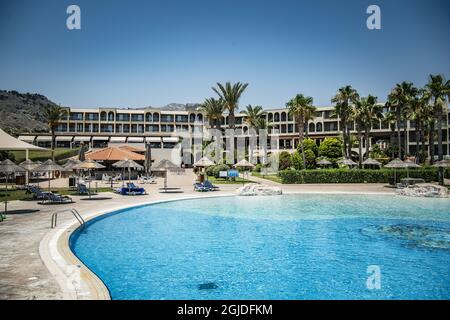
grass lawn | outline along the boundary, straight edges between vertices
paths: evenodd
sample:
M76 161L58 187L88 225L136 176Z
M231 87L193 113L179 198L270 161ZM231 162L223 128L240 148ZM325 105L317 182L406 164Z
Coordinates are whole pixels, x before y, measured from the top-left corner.
M276 175L268 175L264 176L260 174L262 173L256 172L252 172L252 175L256 177L269 180L274 182L281 183L282 183L280 177Z
M55 153L55 158L56 160L60 160L68 158L74 156L78 154L78 148L70 149L60 148L54 149ZM49 151L30 151L29 154L29 159L33 161L44 161L50 158L51 158L51 150L47 150ZM25 160L25 151L11 151L12 154L14 154L16 163L19 163Z
M216 178L212 176L211 176L207 178L210 181L214 184L238 184L251 183L252 181L245 179L239 177L234 180L230 180L222 178Z
M6 193L3 187L0 191L0 201L25 200L33 200L32 194L26 194L26 190L20 190L16 189L10 190ZM66 188L51 188L52 192L57 193L63 195L77 195L77 191L72 189ZM95 189L96 188L90 188L93 192L97 191L98 193L107 192L112 192L112 189L108 187L103 187ZM47 188L44 187L40 189L47 192Z

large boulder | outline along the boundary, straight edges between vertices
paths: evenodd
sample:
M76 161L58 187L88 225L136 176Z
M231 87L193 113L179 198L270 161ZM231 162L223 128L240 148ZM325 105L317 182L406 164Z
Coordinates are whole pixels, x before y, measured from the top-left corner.
M405 196L418 197L428 197L441 198L445 198L449 197L449 193L447 187L426 183L412 185L406 188L400 189L397 190L397 194Z
M281 195L282 193L282 189L278 187L275 187L262 184L247 184L237 190L237 195L244 196L262 196L277 195Z

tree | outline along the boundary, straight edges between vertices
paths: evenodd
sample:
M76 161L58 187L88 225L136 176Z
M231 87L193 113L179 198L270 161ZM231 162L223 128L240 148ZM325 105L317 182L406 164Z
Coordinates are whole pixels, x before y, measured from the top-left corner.
M205 112L207 118L210 124L211 129L215 125L216 130L221 130L221 119L224 109L224 104L222 100L213 98L209 98L204 101L200 108L201 111Z
M429 95L427 91L423 89L419 89L418 95L411 101L408 112L410 116L410 119L414 121L415 136L416 144L416 155L419 159L424 160L424 155L426 154L425 147L425 132L427 125L429 122L429 115L430 113L428 101L429 101ZM422 148L420 148L420 141L422 141Z
M366 159L369 155L370 141L370 132L373 128L374 124L383 118L382 108L377 102L377 97L370 95L366 96L368 97L362 99L363 101L362 105L363 125L365 137L366 147Z
M290 153L286 151L282 151L279 155L279 170L284 170L289 168L292 166L291 157Z
M447 99L450 94L450 80L446 80L444 76L440 75L430 75L428 84L425 86L429 94L430 100L431 98L433 109L432 107L433 123L437 123L438 145L438 156L439 160L443 160L442 128L442 124L443 120L444 110L447 111ZM434 127L430 131L431 138L430 139L430 149L431 163L435 162L434 161Z
M299 140L303 163L306 163L304 149L304 144L303 140L304 134L304 130L307 117L311 114L316 112L316 107L313 106L313 97L304 96L303 94L298 94L285 105L289 108L289 112L294 118L299 127Z
M344 151L347 158L351 158L351 150L350 135L349 120L351 115L352 109L352 104L360 97L356 90L349 85L348 85L339 89L337 94L332 98L331 102L336 104L334 108L335 110L335 114L340 118L343 128L341 128L343 135Z
M388 100L395 109L396 113L397 133L397 140L399 148L399 157L402 158L401 145L401 124L402 122L406 132L408 114L407 113L408 107L418 92L418 89L414 87L413 83L407 82L403 82L396 85L388 96ZM405 154L407 151L407 144L405 144Z
M235 126L235 112L238 108L238 103L241 96L247 87L248 83L243 84L243 83L238 82L232 85L230 82L226 82L225 86L217 82L217 88L212 87L213 91L217 93L221 100L223 100L225 109L229 111L229 128L234 130Z
M260 106L256 106L254 107L250 105L249 105L245 108L247 109L241 112L246 116L245 121L246 124L250 127L256 130L261 128L258 127L261 125L261 120L264 116L264 112L262 107Z
M52 139L51 144L52 154L52 158L54 161L54 153L56 137L55 132L57 124L58 124L66 113L66 111L60 106L51 104L47 104L44 108L44 113L50 132L51 130Z
M311 150L314 153L317 158L318 154L318 150L319 148L318 146L313 139L307 138L303 140L304 146L305 153L307 150ZM300 149L300 145L296 148ZM301 150L298 151L301 152Z
M291 158L292 166L297 170L310 169L314 169L316 166L316 156L312 150L308 149L304 151L305 155L306 166L298 150L294 151L291 156Z
M363 157L362 150L362 133L364 129L364 123L363 104L366 102L362 99L360 99L356 101L352 111L351 118L355 123L355 128L357 132L358 147L359 157L359 168L362 168Z
M335 161L343 156L343 143L340 139L334 138L325 138L322 142L319 147L319 155L328 159L331 161Z
M395 136L396 128L396 124L397 118L395 112L389 111L384 116L384 123L388 125L391 130L390 140L390 144L391 156L394 160L395 156L395 152L396 150L397 152L400 147L401 146L396 146L399 148L394 147ZM389 102L388 102L384 105L389 108L390 106Z

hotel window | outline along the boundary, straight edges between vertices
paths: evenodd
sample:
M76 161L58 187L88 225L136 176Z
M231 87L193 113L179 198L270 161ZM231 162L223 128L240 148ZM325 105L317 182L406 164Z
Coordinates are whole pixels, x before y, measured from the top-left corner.
M286 133L286 129L287 129L285 124L282 124L281 127L281 133Z
M337 131L337 122L325 122L324 125L324 131L327 132L333 131Z
M293 124L288 124L288 133L292 133L294 129L293 126Z
M273 120L273 115L274 114L270 113L268 115L268 122L272 122Z
M309 124L308 128L309 132L315 132L315 127L314 123L309 123Z
M322 124L323 123L317 123L316 126L316 132L322 132L323 131Z
M197 117L197 121L202 122L203 120L203 115L202 114L198 114Z
M153 122L159 122L159 114L158 113L154 113L153 116Z
M142 124L138 124L137 129L138 129L138 133L144 133L144 125Z
M195 122L195 114L190 114L189 118L190 122L193 122L191 123Z
M136 124L132 124L131 127L131 133L137 133L137 125Z
M274 122L279 122L280 121L280 117L279 113L275 113L274 116Z
M320 118L322 117L322 112L321 111L317 111L316 113L315 111L315 117Z
M84 128L84 132L92 132L92 125L90 124L85 124Z
M75 124L71 123L70 125L69 123L69 132L75 132Z
M108 115L108 121L114 121L114 112L109 112Z
M76 131L79 132L83 132L83 124L81 123L79 124L77 124L76 127Z
M101 128L101 132L112 133L113 131L113 125L109 124L102 124L100 128Z
M59 132L66 132L67 130L67 124L58 124L57 128L56 126L56 131Z
M159 125L146 125L146 131L149 132L159 132Z
M123 127L123 133L129 133L130 131L130 125L128 124L124 124Z
M160 149L161 147L161 142L150 142L149 145L150 143L150 148Z
M178 143L168 142L163 142L163 148L166 149L173 149L177 144Z
M97 124L93 124L93 127L92 132L99 132L99 125Z
M75 121L82 121L83 119L83 113L70 113L70 120Z
M176 115L175 117L175 121L178 122L188 122L188 116L186 115Z
M144 121L144 117L143 114L132 114L131 117L131 121L134 122L142 122Z
M87 119L85 120L92 121L98 121L99 119L99 114L97 113L86 113L85 118Z
M164 132L174 132L174 126L172 125L162 125L161 127L161 131Z
M380 122L379 120L375 120L372 126L372 129L376 130L380 129Z
M104 111L103 110L100 114L100 120L102 121L106 121L107 119L107 113Z
M117 114L116 119L116 121L127 122L131 121L130 120L130 115L128 114Z
M153 121L152 116L152 114L150 113L146 113L146 119L145 117L146 122L152 122Z
M115 129L115 133L122 133L122 125L120 124L116 124Z
M281 115L281 121L286 121L286 112L282 112Z
M174 120L174 116L172 115L161 115L161 122L165 122L165 123L169 122L173 122Z

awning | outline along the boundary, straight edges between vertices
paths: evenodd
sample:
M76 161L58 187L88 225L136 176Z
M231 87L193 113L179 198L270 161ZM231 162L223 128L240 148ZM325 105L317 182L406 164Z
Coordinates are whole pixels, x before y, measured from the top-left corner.
M27 143L11 136L5 132L1 129L0 130L0 150L10 150L8 151L16 150L47 150L37 146Z
M91 139L91 137L89 136L75 136L74 141L81 142L89 142Z
M179 140L179 138L177 137L163 137L163 142L170 142L177 143Z
M52 141L52 137L50 136L37 136L36 140L39 141L44 141L44 142L48 141Z
M22 141L29 142L33 142L35 140L36 136L19 136L18 139Z
M161 137L147 137L146 140L146 142L161 142Z
M98 141L108 141L109 139L109 137L107 136L95 136L94 135L93 140Z
M118 142L125 143L126 141L126 137L111 137L110 142Z
M144 138L142 137L128 137L128 142L138 143L142 143Z
M57 136L56 139L56 141L69 141L71 142L73 138L73 136Z

